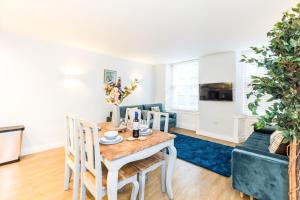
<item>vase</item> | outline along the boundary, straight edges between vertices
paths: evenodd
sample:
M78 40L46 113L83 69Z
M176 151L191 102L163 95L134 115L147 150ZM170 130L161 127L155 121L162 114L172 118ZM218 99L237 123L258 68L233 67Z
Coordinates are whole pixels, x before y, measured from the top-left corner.
M120 109L119 105L113 105L112 118L112 125L115 127L119 127L120 123Z

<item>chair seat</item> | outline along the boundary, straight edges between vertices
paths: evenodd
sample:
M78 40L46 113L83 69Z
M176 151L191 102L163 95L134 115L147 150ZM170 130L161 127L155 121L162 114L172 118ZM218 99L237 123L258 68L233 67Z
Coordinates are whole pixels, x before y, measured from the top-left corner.
M124 166L119 170L118 179L118 181L121 181L127 178L131 177L135 175L139 172L138 168L131 164L128 164ZM84 178L86 181L90 181L94 186L95 184L95 176L89 171L85 171L87 172L83 173ZM106 187L107 183L107 176L108 172L105 166L103 164L102 166L102 187Z
M160 152L156 154L155 154L152 156L148 158L138 161L134 162L133 164L137 169L138 167L139 171L143 171L147 169L153 165L160 162L164 160L164 157L162 153Z

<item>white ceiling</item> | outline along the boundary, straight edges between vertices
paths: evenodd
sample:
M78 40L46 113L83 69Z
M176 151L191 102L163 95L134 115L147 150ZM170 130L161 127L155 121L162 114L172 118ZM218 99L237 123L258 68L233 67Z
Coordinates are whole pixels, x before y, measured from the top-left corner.
M0 0L0 30L8 32L14 32L52 42L106 54L153 64L174 62L197 58L202 55L222 51L242 49L252 45L262 44L265 40L266 33L281 16L282 12L296 5L300 0L118 0L8 0Z

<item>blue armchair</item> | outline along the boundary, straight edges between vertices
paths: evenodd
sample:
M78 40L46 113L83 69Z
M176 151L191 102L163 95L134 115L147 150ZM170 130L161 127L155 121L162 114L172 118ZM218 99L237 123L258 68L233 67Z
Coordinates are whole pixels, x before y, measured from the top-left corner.
M232 153L232 185L234 189L260 200L288 200L288 160L287 156L269 153L268 147L270 139L270 135L275 129L270 127L254 131L244 144L236 147Z

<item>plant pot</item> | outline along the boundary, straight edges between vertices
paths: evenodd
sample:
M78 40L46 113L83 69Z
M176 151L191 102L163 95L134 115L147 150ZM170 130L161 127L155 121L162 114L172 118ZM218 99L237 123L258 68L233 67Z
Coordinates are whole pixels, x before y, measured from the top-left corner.
M115 127L119 127L120 123L120 107L117 105L113 105L112 118L112 125Z

